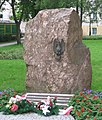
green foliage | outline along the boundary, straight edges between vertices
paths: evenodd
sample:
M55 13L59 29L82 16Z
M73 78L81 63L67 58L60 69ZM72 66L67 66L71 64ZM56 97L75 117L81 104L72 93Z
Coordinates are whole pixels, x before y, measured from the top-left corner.
M16 37L9 34L10 35L0 35L0 42L7 41L17 40L16 39Z
M39 5L36 9L35 3L36 5L36 0L29 0L31 1L27 0L26 1L24 5L25 12L24 13L23 19L27 21L32 18L34 18L36 14L37 14L39 10ZM41 0L39 0L39 1L40 1Z
M35 8L40 10L45 9L50 9L61 8L72 7L72 3L74 3L69 1L70 0L36 0L35 4Z
M92 23L96 23L100 22L100 19L102 19L102 11L101 7L102 5L102 1L100 0L83 0L85 1L83 5L83 22L85 22L89 23L89 35L91 35L91 25Z
M25 8L24 13L25 19L28 20L29 18L33 18L40 10L44 9L48 9L63 8L71 8L69 7L77 8L81 11L81 15L80 15L82 19L83 13L84 15L84 21L85 21L87 16L91 17L89 16L93 13L97 14L96 13L98 12L101 16L101 12L102 13L99 9L102 4L101 5L101 0L94 0L93 7L91 1L87 0L88 1L84 0L75 0L77 1L73 0L69 1L71 0L30 0L32 1L27 0L24 8ZM90 22L97 22L98 20L96 16L96 19L91 19Z
M89 119L92 120L90 119L94 120L95 118L99 120L101 120L102 118L102 101L99 97L95 95L95 92L93 92L89 90L90 91L85 91L75 94L75 96L70 99L70 102L68 102L69 107L71 104L73 107L73 109L71 113L75 118L77 120L85 120Z
M14 59L23 59L23 49L22 45L17 46L16 44L15 47L10 46L8 47L4 47L0 48L0 57L1 61L3 59L11 59L9 60Z
M0 52L0 59L23 59L23 51L19 50L11 50L9 51L4 51Z
M60 108L57 104L56 106L57 98L54 98L52 101L53 104L51 108L51 115L58 115L59 109Z
M16 91L15 91L12 89L7 89L1 92L0 93L0 112L3 111L6 105L11 97L16 95Z
M27 0L26 1L25 3L24 1L23 7L24 5L24 10L23 19L25 20L29 20L29 18L33 18L40 10L44 9L48 9L63 8L69 8L75 6L75 1L73 0L69 1L71 0L29 0L31 1Z

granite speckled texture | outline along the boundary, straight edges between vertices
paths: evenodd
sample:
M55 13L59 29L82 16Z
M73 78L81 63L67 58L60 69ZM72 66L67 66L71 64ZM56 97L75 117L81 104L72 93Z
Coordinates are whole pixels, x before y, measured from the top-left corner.
M39 115L35 113L30 113L15 115L3 115L1 111L0 113L0 120L74 120L74 119L71 115L65 116L57 115L59 116L51 116L47 117Z
M37 92L58 93L73 93L77 90L82 90L85 88L90 89L92 78L92 70L90 60L90 54L89 50L82 42L82 29L80 25L80 21L79 17L75 11L71 9L63 8L60 9L42 10L35 17L35 18L28 22L26 28L24 44L24 51L25 49L24 57L26 64L27 68L26 81L27 91L30 92ZM59 40L63 39L65 44L64 52L61 56L61 60L57 61L55 58L55 54L53 50L53 44L55 39Z

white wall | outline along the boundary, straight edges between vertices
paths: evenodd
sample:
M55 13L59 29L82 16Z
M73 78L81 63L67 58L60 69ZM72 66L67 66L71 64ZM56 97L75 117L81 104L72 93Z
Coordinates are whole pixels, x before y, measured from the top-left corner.
M2 7L3 11L2 9L3 19L1 20L10 20L10 16L12 15L12 11L11 7L8 2L5 2L3 6Z

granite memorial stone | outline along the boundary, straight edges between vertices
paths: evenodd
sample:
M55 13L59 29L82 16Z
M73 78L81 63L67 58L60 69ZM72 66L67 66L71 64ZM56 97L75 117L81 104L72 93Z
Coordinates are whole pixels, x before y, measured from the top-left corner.
M92 80L92 70L90 60L90 54L89 50L82 42L82 29L80 23L80 19L76 12L74 10L65 8L61 8L59 9L55 9L43 10L38 13L35 17L35 18L31 20L27 23L26 28L24 44L24 57L26 64L27 68L26 81L27 92L38 92L57 93L73 93L78 90L82 90L85 88L90 89L91 84Z

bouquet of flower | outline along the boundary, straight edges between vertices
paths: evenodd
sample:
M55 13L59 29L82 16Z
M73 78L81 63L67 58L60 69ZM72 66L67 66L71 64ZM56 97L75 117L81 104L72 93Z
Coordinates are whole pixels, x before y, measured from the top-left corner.
M21 96L17 95L15 97L11 97L9 101L4 110L4 114L19 114L29 112L34 112L35 110L34 103L31 102L25 99L27 98L25 96Z
M38 113L42 114L46 116L55 115L69 115L73 108L73 106L71 106L65 109L59 109L62 107L57 105L56 104L57 97L53 98L50 98L48 95L47 100L43 100L36 105L37 113Z
M15 96L10 98L8 102L6 101L5 105L6 104L4 111L3 109L5 115L10 114L16 114L14 115L19 114L30 112L34 112L45 116L56 115L60 114L61 115L66 115L70 114L71 110L72 112L73 107L71 106L68 108L64 109L60 109L59 110L60 106L56 105L57 98L55 97L56 98L52 98L48 96L46 100L42 100L42 101L36 104L35 103L28 100L27 100L25 95L19 96L20 95L15 95Z
M54 98L50 98L48 95L47 100L43 100L36 105L36 111L37 113L42 114L46 116L53 115L58 115L59 111L59 109L57 105L56 104L56 97Z
M11 96L15 96L16 95L16 91L15 91L12 89L8 89L0 92L0 112L4 110L5 106L8 102L11 97Z

